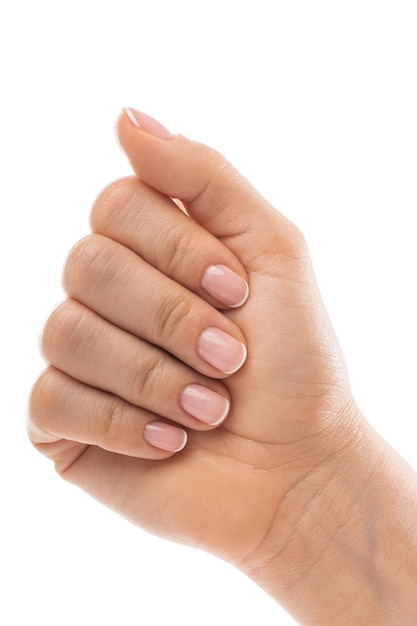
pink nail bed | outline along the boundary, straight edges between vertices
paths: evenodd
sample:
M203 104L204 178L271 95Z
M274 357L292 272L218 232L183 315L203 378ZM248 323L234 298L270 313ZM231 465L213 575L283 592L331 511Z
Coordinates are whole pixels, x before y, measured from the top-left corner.
M232 308L242 306L246 301L249 294L249 288L248 283L231 269L224 265L212 265L207 268L201 282L203 288L214 298Z
M217 369L225 374L233 374L242 366L246 359L247 355L247 351L245 345L225 332L217 328L211 327L203 331L200 336L197 343L197 351L202 358Z
M187 442L187 433L182 429L163 422L150 422L144 427L143 436L146 442L151 445L164 450L175 452L181 451L185 446Z
M208 388L197 384L191 384L183 389L180 398L180 404L185 411L194 417L203 422L212 426L217 426L224 420L229 411L230 405L228 399Z

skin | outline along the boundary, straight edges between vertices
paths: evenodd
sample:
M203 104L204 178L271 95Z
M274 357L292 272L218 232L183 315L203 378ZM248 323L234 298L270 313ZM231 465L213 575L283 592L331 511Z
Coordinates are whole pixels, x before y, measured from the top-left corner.
M98 198L91 213L92 234L74 247L68 258L63 277L68 298L48 319L43 334L43 351L50 365L37 381L31 393L28 430L33 445L54 461L58 473L134 523L164 537L207 550L236 565L280 602L302 624L416 624L417 538L414 521L417 513L416 476L409 467L367 424L352 398L345 362L317 288L306 243L298 229L270 205L217 152L178 135L162 138L135 126L124 112L118 122L119 139L137 176L112 183ZM233 375L224 374L198 354L199 336L206 327L220 328L248 347L247 362ZM230 413L221 425L215 428L189 415L181 406L181 390L189 383L204 385L231 401ZM226 265L250 284L250 296L244 305L233 309L209 295L200 282L207 267L218 264ZM186 429L189 439L184 449L176 454L145 442L144 426L155 421L165 421Z

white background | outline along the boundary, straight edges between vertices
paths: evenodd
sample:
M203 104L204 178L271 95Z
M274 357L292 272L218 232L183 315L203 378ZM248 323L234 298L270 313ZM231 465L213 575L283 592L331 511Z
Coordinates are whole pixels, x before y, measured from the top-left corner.
M69 247L88 232L89 207L98 191L111 180L130 171L114 140L113 127L121 106L135 106L153 115L172 130L210 144L222 151L274 204L302 228L309 242L321 288L349 365L354 393L367 419L417 468L416 434L416 331L417 87L417 23L415 1L258 1L112 0L67 2L3 0L0 11L1 291L1 501L1 624L83 625L238 624L287 625L295 623L269 597L226 564L207 555L159 540L132 526L57 477L51 464L32 449L26 438L24 416L29 388L43 364L38 352L38 337L45 315L61 299L60 272Z

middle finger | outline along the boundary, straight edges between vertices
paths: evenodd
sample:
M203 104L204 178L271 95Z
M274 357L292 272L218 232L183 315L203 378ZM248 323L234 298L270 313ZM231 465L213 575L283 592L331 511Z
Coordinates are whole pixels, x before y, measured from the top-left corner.
M64 272L64 285L69 296L81 302L112 323L163 349L204 375L216 378L222 378L235 372L243 365L247 354L245 340L239 328L229 319L204 300L158 271L129 249L104 236L93 234L79 242L70 253Z

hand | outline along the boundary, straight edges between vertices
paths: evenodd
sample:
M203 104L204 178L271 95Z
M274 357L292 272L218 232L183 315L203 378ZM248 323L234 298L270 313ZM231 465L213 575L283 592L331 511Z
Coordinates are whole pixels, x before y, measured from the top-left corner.
M262 542L286 495L347 444L356 431L355 413L343 359L320 298L303 238L295 227L260 197L230 165L214 151L179 136L163 140L135 127L124 113L119 120L119 137L141 182L134 178L115 182L99 197L92 211L93 235L79 243L70 254L63 279L70 298L53 313L44 330L43 347L50 366L40 378L32 393L30 434L35 445L55 461L59 473L138 524L170 538L197 545L236 563ZM217 328L232 338L228 354L206 357L201 337L206 328ZM207 274L201 284L206 269L215 266L231 268L236 292L220 292L224 276L211 282ZM187 401L193 405L193 390L210 396L213 416L193 407L198 419L187 412ZM249 279L250 297L240 309L215 310L240 299L245 290L243 278ZM248 359L239 372L229 377L224 373L239 367L242 359L241 343L249 347ZM177 422L188 429L188 442L181 454L171 455L184 445L184 431L174 426ZM169 199L173 197L182 200L192 220ZM225 414L230 400L230 413L221 427L209 431Z
M417 539L415 528L417 493L415 474L366 423L355 406L349 386L345 365L318 292L304 239L296 227L274 209L216 152L179 136L174 137L149 117L130 111L119 119L119 138L138 177L115 182L98 199L92 211L93 234L73 248L63 276L69 299L51 315L44 332L42 347L50 364L32 389L28 432L34 445L53 460L60 474L137 524L163 536L205 549L234 563L271 594L297 618L308 624L415 624L417 617L415 594Z

